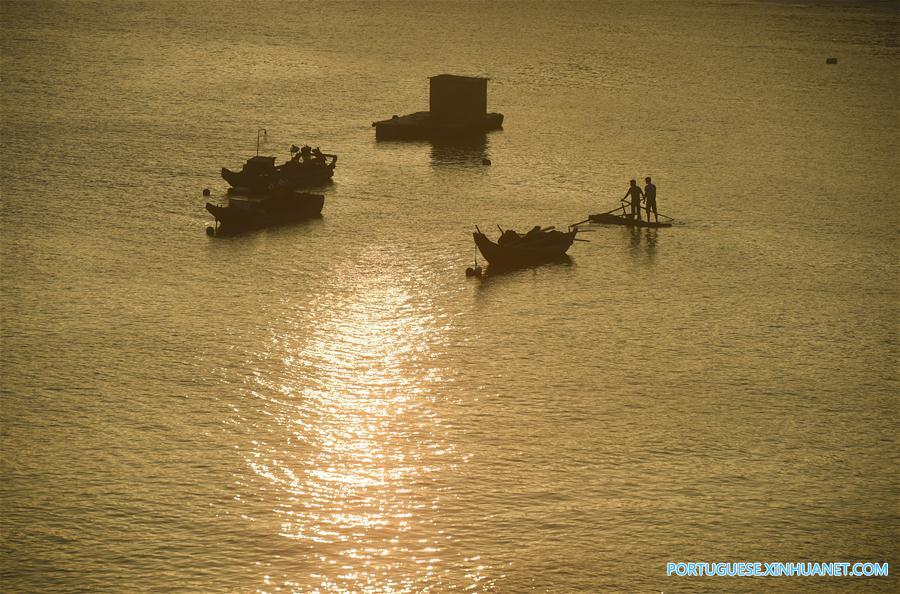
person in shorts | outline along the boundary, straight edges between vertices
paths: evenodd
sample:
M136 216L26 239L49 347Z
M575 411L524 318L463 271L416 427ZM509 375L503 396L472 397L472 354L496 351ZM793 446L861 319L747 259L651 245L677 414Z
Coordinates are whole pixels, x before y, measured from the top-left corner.
M632 179L630 182L630 186L622 200L630 197L631 212L630 215L632 219L639 220L641 219L640 210L641 206L640 206L643 193L640 187L636 184L636 180Z
M643 193L645 201L645 206L647 213L647 222L650 223L650 213L652 209L656 221L658 224L658 216L656 198L656 186L652 182L649 176L645 178L646 184Z

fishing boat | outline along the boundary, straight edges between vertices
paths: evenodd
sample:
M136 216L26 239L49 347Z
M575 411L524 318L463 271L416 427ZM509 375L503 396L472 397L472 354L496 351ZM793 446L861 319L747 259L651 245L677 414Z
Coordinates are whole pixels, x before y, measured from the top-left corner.
M216 221L216 227L207 227L207 233L211 235L231 234L264 227L304 220L321 216L324 203L324 195L305 193L294 190L283 190L262 196L229 196L225 206L206 203L206 210L212 214Z
M671 222L655 222L645 221L641 219L635 219L628 215L621 215L610 213L603 213L599 214L589 215L588 221L593 223L602 224L619 225L635 227L658 228L669 227L673 226Z
M233 189L232 193L260 193L282 188L294 189L325 184L332 179L337 160L336 155L322 153L319 149L310 149L306 146L295 152L291 159L280 165L275 166L275 157L257 155L248 159L240 171L235 171L222 167L221 174ZM309 149L308 157L304 157L305 149Z
M221 174L231 187L230 193L262 193L284 189L288 190L324 184L332 179L337 160L337 155L323 153L318 148L290 146L291 158L279 166L275 164L276 157L259 155L260 136L265 134L265 129L258 129L257 154L248 159L240 171L235 171L222 167Z
M497 242L492 241L476 227L476 231L473 235L475 243L483 257L494 267L510 267L544 263L565 257L567 251L574 241L579 230L574 228L567 232L554 231L552 227L544 228L536 227L524 235L511 230L503 231Z

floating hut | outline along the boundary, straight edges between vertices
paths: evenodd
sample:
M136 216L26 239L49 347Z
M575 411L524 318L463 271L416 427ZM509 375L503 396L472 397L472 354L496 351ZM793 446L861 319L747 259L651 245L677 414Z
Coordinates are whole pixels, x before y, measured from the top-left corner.
M487 113L487 78L441 74L430 78L429 111L422 111L402 116L394 116L390 119L375 122L371 125L376 128L376 139L416 139L455 138L468 136L502 128L503 115L499 113Z

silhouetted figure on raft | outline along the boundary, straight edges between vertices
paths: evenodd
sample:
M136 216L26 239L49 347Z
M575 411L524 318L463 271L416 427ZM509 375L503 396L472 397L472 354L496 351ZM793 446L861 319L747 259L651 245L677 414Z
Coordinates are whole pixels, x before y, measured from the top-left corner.
M641 199L644 194L640 187L636 184L636 180L632 179L630 181L630 186L622 200L630 197L631 214L630 214L631 218L639 220L641 217L640 213L641 203Z
M647 227L652 228L671 227L673 218L658 213L656 199L657 189L648 175L645 179L646 184L643 192L634 179L630 180L630 186L624 197L621 199L618 207L603 213L589 215L587 219L575 225L585 222L600 224L620 225L634 227ZM648 214L646 223L643 219L640 212L642 195ZM651 221L650 216L651 210L656 218L655 222ZM666 218L668 222L660 222L660 217ZM626 210L630 206L630 213Z
M652 209L657 224L659 221L656 199L656 186L652 182L649 176L645 178L646 185L643 192L645 200L645 205L647 213L647 222L650 223L650 213Z

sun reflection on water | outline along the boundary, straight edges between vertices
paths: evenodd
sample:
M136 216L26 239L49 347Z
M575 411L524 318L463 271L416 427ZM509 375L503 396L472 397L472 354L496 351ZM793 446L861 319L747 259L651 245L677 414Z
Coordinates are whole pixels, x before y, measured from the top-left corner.
M444 554L454 539L443 530L439 503L448 491L441 472L460 462L434 405L435 390L443 378L433 361L448 322L420 290L395 278L361 273L363 266L351 267L334 275L336 283L305 308L290 309L295 314L273 335L268 360L278 362L254 377L254 395L275 427L255 429L268 438L255 441L246 459L260 491L267 491L281 536L299 546L296 560L277 563L284 575L278 585L272 568L260 591L278 588L295 591L352 592L410 592L433 588L478 586L484 576L476 562Z

